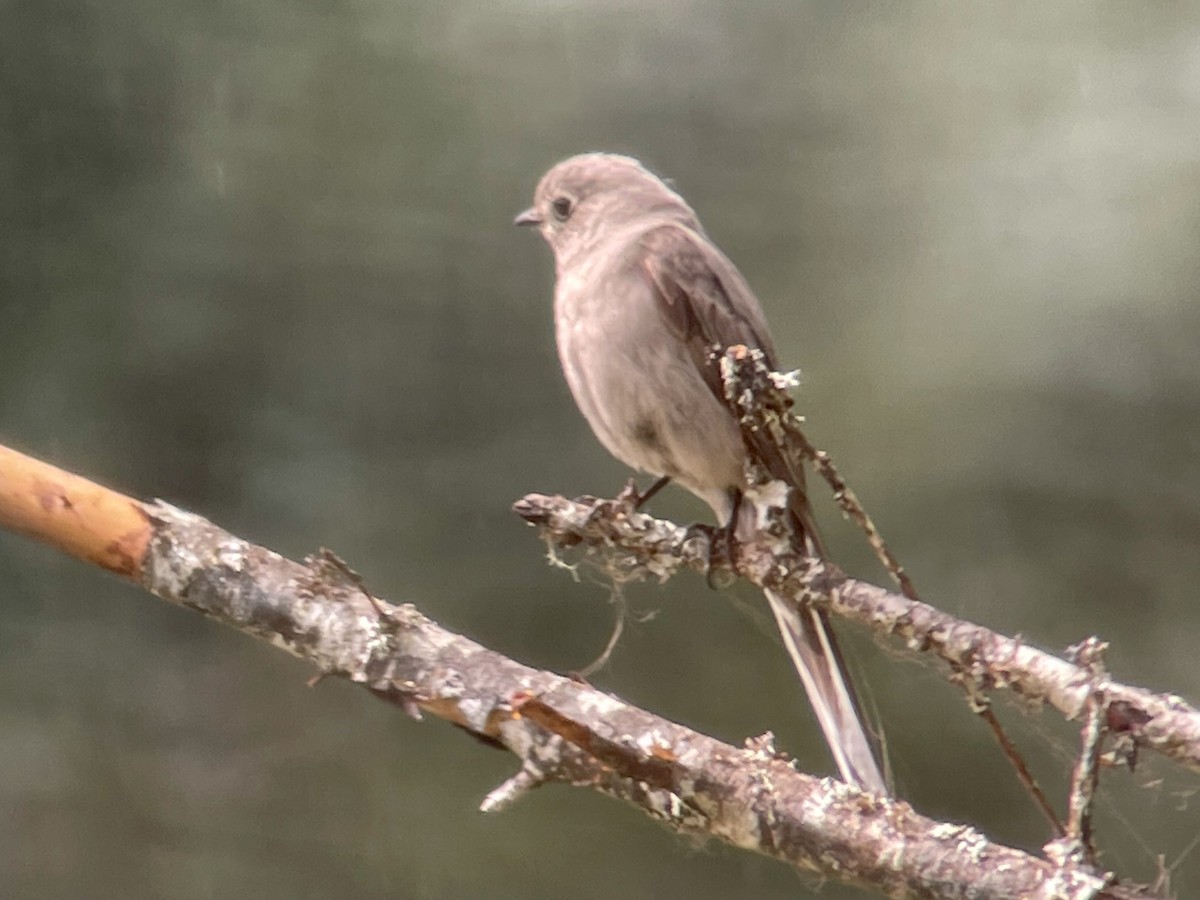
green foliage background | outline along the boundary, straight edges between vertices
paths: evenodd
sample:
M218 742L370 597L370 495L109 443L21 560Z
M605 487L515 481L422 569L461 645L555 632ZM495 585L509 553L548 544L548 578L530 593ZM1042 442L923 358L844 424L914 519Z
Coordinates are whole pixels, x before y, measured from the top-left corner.
M443 623L534 665L566 670L586 664L604 643L612 614L605 589L546 567L539 542L507 509L525 491L613 493L626 476L589 435L558 374L550 322L551 262L537 237L508 227L545 167L588 148L631 152L675 182L762 297L784 360L805 370L801 403L815 441L832 452L930 599L949 610L1057 650L1094 632L1112 641L1111 668L1124 679L1200 700L1200 301L1200 17L1191 8L1109 3L574 2L570 0L242 2L6 0L0 17L0 440L132 493L165 498L292 556L334 547L385 597L413 601ZM631 811L584 792L549 788L495 819L475 808L513 763L437 722L418 726L344 683L306 688L304 665L10 535L0 535L0 887L13 898L797 897L817 888L769 860L674 838ZM695 578L628 591L638 616L597 685L732 742L768 729L810 770L832 770L784 655L759 626ZM900 792L931 815L972 822L1009 843L1037 848L1046 832L982 728L935 671L863 639L853 642L884 719ZM1196 779L1147 757L1136 774L1107 776L1100 832L1110 866L1149 880L1162 853L1181 898L1200 889ZM1047 788L1062 798L1075 726L1002 708ZM845 567L878 578L865 550L818 489L819 514ZM654 504L660 514L703 519L704 510L676 494ZM828 885L822 897L860 896Z

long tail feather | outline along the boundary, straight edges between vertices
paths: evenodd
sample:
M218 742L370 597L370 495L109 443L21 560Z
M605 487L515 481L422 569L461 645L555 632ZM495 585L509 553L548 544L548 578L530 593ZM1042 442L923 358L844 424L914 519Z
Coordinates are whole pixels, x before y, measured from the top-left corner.
M812 608L800 610L772 591L765 592L787 650L799 675L842 777L847 782L876 793L886 795L890 792L876 760L872 743L862 723L854 696L845 675L841 655L823 612Z
M824 611L812 608L798 608L773 592L765 591L785 645L803 684L820 726L844 780L872 792L887 795L889 791L877 759L875 747L864 725L857 700L832 628ZM828 559L807 496L804 470L783 454L774 443L762 436L753 442L753 451L775 477L789 485L788 505L796 544L810 557ZM753 504L744 504L739 516L738 529L753 527L757 514Z

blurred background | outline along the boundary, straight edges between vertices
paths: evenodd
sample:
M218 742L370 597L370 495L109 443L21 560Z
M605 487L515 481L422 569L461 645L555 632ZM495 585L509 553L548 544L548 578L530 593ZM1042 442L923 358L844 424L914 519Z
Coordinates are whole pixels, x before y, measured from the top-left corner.
M1200 300L1200 14L1185 5L991 3L671 2L329 0L324 3L16 0L3 4L0 63L0 441L133 494L168 499L294 558L328 545L364 575L374 591L532 665L566 671L586 665L605 644L614 615L607 586L547 567L541 542L508 509L526 491L614 494L628 474L595 443L562 382L552 344L550 255L536 235L509 227L543 171L561 157L592 148L632 153L675 183L762 298L784 362L804 370L799 405L932 603L1056 651L1093 633L1111 641L1110 666L1120 679L1200 700ZM769 860L672 836L636 812L585 791L548 787L496 818L476 812L483 795L513 772L513 761L435 720L419 725L343 682L307 688L304 664L14 536L0 533L0 888L10 897L589 898L864 896L807 880ZM785 654L757 619L695 577L625 591L634 618L597 686L733 743L769 729L807 771L833 771ZM997 840L1036 849L1047 831L984 730L935 668L845 628L883 720L899 792L931 816L974 823ZM1098 828L1106 865L1145 881L1166 870L1179 897L1200 891L1198 779L1145 754L1136 773L1106 774ZM999 709L1050 794L1061 802L1079 728L1004 701ZM867 552L819 486L813 492L837 559L852 572L880 580ZM671 491L652 506L683 521L706 519L706 509Z

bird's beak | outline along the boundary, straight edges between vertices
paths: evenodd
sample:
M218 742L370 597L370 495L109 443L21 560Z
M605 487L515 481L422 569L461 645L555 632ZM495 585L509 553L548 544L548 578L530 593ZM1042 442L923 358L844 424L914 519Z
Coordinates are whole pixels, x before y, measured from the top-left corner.
M540 225L542 221L535 208L532 207L518 214L513 221L514 226L533 226Z

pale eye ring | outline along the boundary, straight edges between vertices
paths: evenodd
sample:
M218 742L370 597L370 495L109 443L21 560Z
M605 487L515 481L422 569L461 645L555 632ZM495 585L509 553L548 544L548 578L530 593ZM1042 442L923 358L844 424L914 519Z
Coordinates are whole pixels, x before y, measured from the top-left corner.
M554 216L560 221L566 221L570 216L573 210L573 204L571 199L565 196L561 196L556 198L552 201L551 206Z

